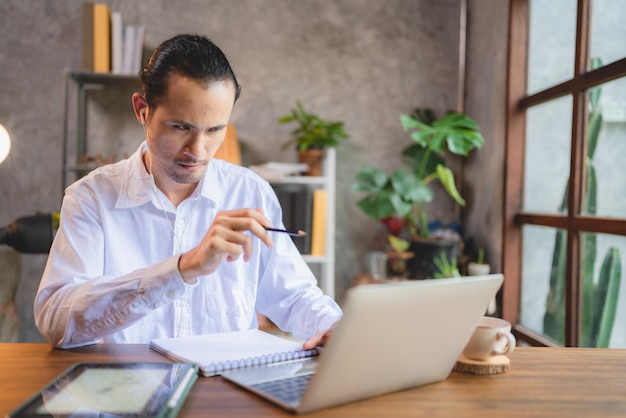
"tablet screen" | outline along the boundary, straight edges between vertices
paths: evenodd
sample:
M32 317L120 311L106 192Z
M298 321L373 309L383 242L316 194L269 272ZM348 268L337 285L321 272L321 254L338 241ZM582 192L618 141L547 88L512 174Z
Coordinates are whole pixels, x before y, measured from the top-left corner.
M150 417L158 415L181 383L190 369L197 370L193 365L177 363L79 363L65 372L19 409L10 415L11 417L40 416L67 417L72 416L99 417L105 414L124 416L143 416Z

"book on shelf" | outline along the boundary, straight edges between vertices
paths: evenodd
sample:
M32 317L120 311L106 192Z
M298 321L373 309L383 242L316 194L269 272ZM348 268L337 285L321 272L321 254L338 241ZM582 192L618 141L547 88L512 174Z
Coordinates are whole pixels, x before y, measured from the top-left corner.
M83 51L83 66L86 70L98 72L109 72L111 69L111 25L108 5L104 3L83 3L82 29L83 35L82 49Z
M311 255L318 256L323 256L325 253L326 227L327 197L327 193L325 189L316 189L313 193L313 206L311 238Z
M313 194L312 190L306 185L298 184L284 184L273 184L272 186L277 196L283 212L283 223L286 229L294 231L302 230L306 232L305 236L291 238L301 254L309 254L311 251L311 238Z
M280 204L282 211L282 217L283 223L286 229L292 230L291 220L292 218L292 199L294 187L293 185L283 184L273 184L272 186Z
M127 74L138 74L141 69L142 63L144 39L145 39L145 25L125 25L123 32L123 50L122 73Z
M313 190L309 187L302 184L298 191L294 194L292 204L292 221L291 230L294 231L302 230L308 233L302 237L292 237L296 246L302 254L311 254L311 240L313 205Z
M131 67L131 74L138 74L142 67L143 48L145 40L145 33L146 29L145 25L136 25L135 37L133 47L133 61Z
M301 343L256 329L238 331L183 337L155 339L151 340L149 347L174 361L197 364L200 368L200 373L204 376L213 376L227 370L289 361L295 359L315 356L319 354L316 349L304 350Z
M129 74L132 72L132 67L134 48L134 42L136 29L134 25L126 25L123 29L123 54L122 69L122 73Z
M129 24L124 26L122 13L117 11L110 12L107 3L83 3L83 66L86 70L98 72L111 72L115 74L138 74L142 67L143 51L146 30L145 25Z
M121 12L114 11L116 12L111 12L111 71L115 74L121 74L123 71L123 25Z

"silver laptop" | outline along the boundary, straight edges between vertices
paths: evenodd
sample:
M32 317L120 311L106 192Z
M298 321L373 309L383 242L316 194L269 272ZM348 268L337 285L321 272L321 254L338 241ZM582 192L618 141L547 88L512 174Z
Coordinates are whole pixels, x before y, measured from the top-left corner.
M502 284L504 278L500 273L491 275L394 283L384 283L357 287L350 290L344 304L344 315L320 355L315 358L234 370L222 373L223 377L292 412L303 413L362 399L444 380L449 375L490 301Z

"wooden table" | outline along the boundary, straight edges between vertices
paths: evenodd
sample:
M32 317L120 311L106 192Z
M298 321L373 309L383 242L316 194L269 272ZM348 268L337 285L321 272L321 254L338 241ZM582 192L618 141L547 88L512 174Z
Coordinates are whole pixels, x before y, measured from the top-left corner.
M511 354L511 367L507 373L493 376L477 376L454 372L443 382L403 391L316 412L306 416L317 417L406 417L426 416L485 417L626 416L626 349L540 348L520 347ZM144 345L96 345L70 350L56 350L45 344L13 343L0 343L0 417L15 408L57 375L77 361L169 361ZM180 411L180 417L261 417L294 416L230 384L219 377L207 378L200 377Z

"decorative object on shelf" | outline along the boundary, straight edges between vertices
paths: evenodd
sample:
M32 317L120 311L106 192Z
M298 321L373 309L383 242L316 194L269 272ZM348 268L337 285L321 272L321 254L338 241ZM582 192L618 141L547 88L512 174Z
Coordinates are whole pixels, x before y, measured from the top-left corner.
M110 156L105 156L100 153L93 155L83 155L78 157L78 162L80 166L86 169L91 170L101 166L113 163L117 160L117 156L114 154Z
M357 206L371 219L378 220L386 224L391 235L407 241L409 245L406 251L416 254L424 253L423 245L434 245L438 247L430 253L426 262L414 262L415 257L407 259L405 264L410 278L414 279L433 278L436 271L432 261L444 251L447 255L449 265L455 258L461 236L444 233L441 237L431 233L426 212L425 204L433 200L434 193L430 184L438 179L446 191L459 205L464 206L465 202L457 190L453 173L445 164L444 157L446 151L457 155L468 156L471 150L482 147L484 140L475 121L466 115L455 112L451 112L436 120L431 109L417 109L410 115L401 115L400 119L404 130L410 132L410 138L414 143L403 149L402 156L409 169L397 169L390 175L377 168L366 166L358 172L352 187L352 192L365 193L364 197L357 202ZM403 271L394 272L403 275Z
M59 226L59 212L53 213L39 214L21 217L15 220L9 225L0 228L0 244L10 245L16 251L20 253L43 254L48 253L54 237L55 233Z
M290 133L291 139L283 144L283 148L293 145L295 145L298 153L300 163L305 163L309 166L309 170L306 174L312 176L322 176L322 160L324 156L326 148L339 146L342 140L348 139L349 135L344 131L343 122L324 119L317 115L309 112L305 110L301 103L297 101L295 106L290 113L282 116L277 120L281 124L285 124L294 122L299 126Z
M10 136L8 132L3 125L0 124L0 163L2 163L7 157L10 151L11 147L11 141Z

